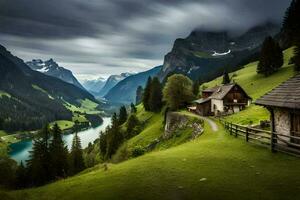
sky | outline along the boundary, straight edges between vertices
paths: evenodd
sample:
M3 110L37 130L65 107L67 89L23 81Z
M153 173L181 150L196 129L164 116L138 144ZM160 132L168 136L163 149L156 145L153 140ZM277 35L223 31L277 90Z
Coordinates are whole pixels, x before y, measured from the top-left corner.
M81 80L95 78L102 76L106 77L111 74L119 74L123 72L138 72L147 70L155 66L163 64L164 55L171 51L174 39L187 37L192 30L198 28L211 31L228 31L232 33L239 34L256 25L269 21L280 24L285 11L291 0L154 0L0 0L0 44L5 46L11 52L26 61L38 58L45 60L52 58L62 66L73 71L74 75Z

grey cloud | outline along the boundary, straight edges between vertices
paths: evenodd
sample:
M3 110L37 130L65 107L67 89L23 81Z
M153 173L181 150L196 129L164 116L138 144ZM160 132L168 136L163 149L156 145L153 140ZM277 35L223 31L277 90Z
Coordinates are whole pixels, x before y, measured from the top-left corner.
M233 32L242 32L255 25L268 21L280 23L284 12L291 1L273 0L178 0L91 0L87 1L77 0L0 0L0 43L6 46L19 56L27 60L34 58L47 58L51 57L66 65L77 74L114 73L129 71L140 71L162 63L164 55L172 48L173 41L179 37L186 37L195 27L210 30L227 30Z

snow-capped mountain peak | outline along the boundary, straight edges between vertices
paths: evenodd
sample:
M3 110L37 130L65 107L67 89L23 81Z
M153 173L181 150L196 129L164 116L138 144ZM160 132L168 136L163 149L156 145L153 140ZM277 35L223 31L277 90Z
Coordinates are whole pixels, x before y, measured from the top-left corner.
M34 59L25 63L33 70L40 72L49 76L52 76L60 79L66 82L74 85L82 89L84 89L83 87L74 76L70 70L64 68L64 67L60 67L51 57L51 59L44 61L40 59Z

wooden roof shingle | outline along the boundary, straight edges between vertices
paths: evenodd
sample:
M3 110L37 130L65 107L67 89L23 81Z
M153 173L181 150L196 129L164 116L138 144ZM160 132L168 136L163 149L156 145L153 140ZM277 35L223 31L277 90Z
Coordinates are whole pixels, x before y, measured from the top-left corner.
M255 104L269 107L277 107L295 109L300 109L300 73L292 78L281 84L260 98L255 102Z

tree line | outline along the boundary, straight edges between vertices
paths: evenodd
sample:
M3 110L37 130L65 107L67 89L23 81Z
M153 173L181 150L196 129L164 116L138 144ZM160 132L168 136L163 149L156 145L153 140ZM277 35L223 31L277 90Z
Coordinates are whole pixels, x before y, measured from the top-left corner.
M292 0L291 4L287 10L283 21L281 33L283 36L288 47L295 46L294 51L294 57L290 60L290 64L294 64L296 73L300 71L300 0ZM278 71L282 67L284 60L282 50L279 43L273 37L269 36L264 40L260 54L260 58L257 67L257 73L262 74L268 76Z
M137 117L136 116L137 109L133 103L130 105L131 109L129 115L125 106L121 106L119 110L119 114L115 113L113 115L111 121L111 125L107 127L105 131L100 133L100 141L99 139L100 147L100 153L105 161L111 159L123 142L133 137L139 133L140 131L140 125L141 125Z
M62 138L63 133L56 123L51 129L48 124L39 132L38 136L34 139L33 144L33 148L30 154L29 159L26 163L26 166L22 161L19 166L15 166L12 161L9 168L6 168L10 173L9 177L6 177L5 184L8 186L13 187L18 189L23 188L43 185L53 181L68 177L78 173L86 168L83 157L83 151L81 145L81 141L76 131L74 135L72 143L71 151L69 152L67 147L64 142ZM0 171L0 177L5 176L4 172ZM0 164L1 167L1 161Z

